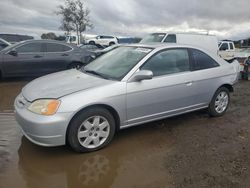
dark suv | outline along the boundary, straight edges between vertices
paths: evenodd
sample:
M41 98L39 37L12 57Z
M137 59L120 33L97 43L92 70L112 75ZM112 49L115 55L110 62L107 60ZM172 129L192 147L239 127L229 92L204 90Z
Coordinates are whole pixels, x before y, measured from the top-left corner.
M74 45L68 44L62 42L50 40L28 40L7 47L0 52L0 72L2 77L32 76L42 75L50 73L67 69L75 68L79 68L84 65L88 64L92 59L92 53L86 51Z

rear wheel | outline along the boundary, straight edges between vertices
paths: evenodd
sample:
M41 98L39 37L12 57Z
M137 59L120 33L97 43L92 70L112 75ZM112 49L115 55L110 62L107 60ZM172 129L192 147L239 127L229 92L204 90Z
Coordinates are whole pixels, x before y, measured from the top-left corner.
M220 87L215 93L210 104L208 109L210 116L214 117L218 117L224 115L228 108L230 102L230 98L229 91L227 88L223 87Z
M110 46L115 45L115 43L114 42L110 42L109 45Z
M74 118L70 124L68 130L67 138L68 142L72 149L78 152L89 152L93 151L98 150L104 147L113 139L115 132L115 121L111 113L107 110L103 108L93 108L82 111Z
M94 41L90 41L89 44L94 45L96 43Z

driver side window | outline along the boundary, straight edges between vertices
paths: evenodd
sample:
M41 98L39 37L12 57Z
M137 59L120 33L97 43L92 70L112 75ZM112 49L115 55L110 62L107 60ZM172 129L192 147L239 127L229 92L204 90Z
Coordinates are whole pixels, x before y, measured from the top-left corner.
M144 64L141 68L141 70L150 70L152 71L154 76L159 76L163 75L172 74L180 72L188 71L190 70L189 61L189 57L187 49L170 49L172 50L168 50L160 52L155 55Z
M40 43L27 43L29 44L25 44L21 46L16 48L16 51L19 53L31 53L38 52L42 52L42 44Z

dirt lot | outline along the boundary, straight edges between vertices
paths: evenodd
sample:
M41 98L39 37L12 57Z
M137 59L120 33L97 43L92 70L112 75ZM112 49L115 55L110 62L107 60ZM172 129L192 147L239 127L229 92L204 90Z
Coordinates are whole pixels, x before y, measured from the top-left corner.
M120 132L109 146L103 150L87 154L76 154L66 147L46 148L33 145L23 137L13 116L13 100L27 81L8 80L0 82L0 187L6 188L19 187L39 188L44 187L104 187L122 188L135 187L150 187L154 188L163 187L167 188L208 187L223 187L227 188L234 187L250 187L250 82L244 81L237 85L231 99L231 105L225 116L218 118L211 118L203 111L188 114L127 129Z

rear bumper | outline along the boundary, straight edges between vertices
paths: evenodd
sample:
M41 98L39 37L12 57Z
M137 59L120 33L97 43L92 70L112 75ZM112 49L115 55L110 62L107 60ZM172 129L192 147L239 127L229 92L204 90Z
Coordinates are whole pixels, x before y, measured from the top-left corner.
M66 141L66 135L67 127L69 123L71 115L71 113L59 113L52 116L44 116L36 114L35 114L31 112L25 108L20 108L15 105L15 116L18 123L19 124L22 131L26 138L27 138L32 142L38 145L43 146L56 146L65 145Z

